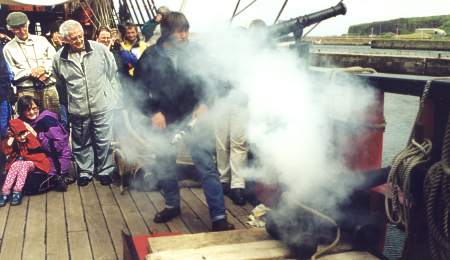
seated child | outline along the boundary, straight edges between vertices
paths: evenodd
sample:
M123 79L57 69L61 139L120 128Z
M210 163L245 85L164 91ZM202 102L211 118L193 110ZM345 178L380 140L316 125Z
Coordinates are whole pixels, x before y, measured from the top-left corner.
M22 191L28 174L37 169L45 173L50 173L50 161L41 149L41 145L36 137L31 132L29 127L27 127L23 121L19 119L13 119L9 121L9 131L8 136L2 143L3 152L8 157L6 165L7 175L1 191L0 200L0 207L5 206L7 202L11 199L11 205L20 205L22 198ZM12 196L10 196L10 189L13 188Z
M45 110L40 112L36 101L33 97L25 95L25 96L20 97L17 103L19 118L30 125L36 131L38 139L41 143L42 147L53 163L50 173L51 175L58 174L64 177L70 176L68 175L71 163L72 155L69 143L69 134L68 132L58 119L58 115L52 112Z

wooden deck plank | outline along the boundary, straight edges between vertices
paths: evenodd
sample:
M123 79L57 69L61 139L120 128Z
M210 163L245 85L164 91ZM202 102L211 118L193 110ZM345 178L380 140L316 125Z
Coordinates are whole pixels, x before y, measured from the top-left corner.
M208 207L194 194L193 195L192 191L189 189L184 188L180 190L182 200L184 200L189 206L197 215L207 227L209 231L210 229L211 231L211 222L210 220Z
M23 253L23 259L28 259L32 260L39 259L45 259L46 257L45 232L46 234L46 204L47 202L45 193L40 195L31 196L29 199L28 211L26 224L25 233Z
M123 245L121 235L122 230L127 228L119 207L116 205L107 205L102 207L103 213L105 217L108 228L112 238L114 248L116 255L120 258L123 254Z
M26 218L28 207L28 201L29 197L25 196L22 201L22 205L10 207L6 226L4 235L2 240L2 246L0 250L0 259L21 259L23 246Z
M106 222L109 232L111 236L116 254L119 258L123 255L123 246L121 237L121 233L123 229L128 229L121 211L114 197L111 187L102 185L98 182L94 182L94 186L98 196Z
M135 190L129 190L130 194L142 216L143 216L144 221L146 224L151 233L165 232L169 232L169 229L167 225L163 223L156 223L153 221L154 217L157 212L156 208L144 192L139 192Z
M87 231L71 231L73 232L68 232L68 236L70 249L70 253L71 259L78 260L76 259L89 260L93 259L91 248Z
M8 215L10 210L10 204L6 204L3 208L0 208L0 243L3 239L3 235L4 236L5 229L7 222ZM0 245L1 247L1 242Z
M150 254L146 259L156 259L160 260L177 259L189 260L192 259L216 259L220 260L237 259L266 259L264 260L273 259L286 259L290 254L289 250L279 241L275 240L266 240L262 241L252 242L237 244L217 245L192 249L174 249Z
M253 242L266 240L270 240L272 239L268 233L262 228L254 228L252 229L247 229L235 230L220 232L213 232L194 234L190 234L167 237L152 237L148 238L149 251L152 253L169 250L178 249L191 249L216 245L235 244Z
M126 191L121 195L120 188L116 186L112 186L111 189L124 218L124 219L129 230L133 236L149 234L149 230L146 225L135 204L128 191Z
M244 223L238 219L227 209L226 211L227 215L227 219L229 222L230 223L234 225L236 229L244 229L248 227L245 225L245 221ZM198 197L203 203L207 208L207 206L206 199L202 190L203 189L195 188L191 188L190 191Z
M66 212L67 230L68 232L77 231L86 231L87 229L85 221L84 212L81 199L80 193L79 186L74 184L68 186L68 190L64 193L65 207Z
M198 216L188 205L184 200L181 200L181 213L182 211L181 217L183 221L186 225L190 231L191 233L195 233L208 232L209 228Z
M171 220L166 223L168 226L171 232L178 232L186 234L189 234L190 232L189 230L181 219L181 218L178 217ZM157 209L159 211L160 211L165 208L165 203L163 198L159 191L154 191L152 192L148 192L146 193Z
M46 252L47 256L47 260L52 259L69 259L69 251L68 246L66 225L64 203L63 193L59 192L50 192L46 194L47 196L47 230L46 243L47 247Z
M109 232L107 228L106 222L102 211L100 207L100 203L94 188L94 184L91 183L86 186L80 188L85 218L90 242L93 254L94 259L117 259L114 249L113 243Z
M116 201L111 189L110 186L104 186L99 183L101 182L95 181L94 182L95 187L98 197L99 201L102 206L106 206L117 205L117 201Z

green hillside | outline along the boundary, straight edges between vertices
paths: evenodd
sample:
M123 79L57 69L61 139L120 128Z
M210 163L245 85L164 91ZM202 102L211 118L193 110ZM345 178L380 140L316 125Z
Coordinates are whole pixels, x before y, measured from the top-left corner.
M450 15L443 15L439 16L420 17L406 18L401 18L392 20L375 22L355 25L349 27L348 34L351 35L368 35L372 33L372 27L373 29L373 33L378 35L382 34L391 33L397 33L397 26L400 34L407 34L414 33L415 29L420 28L439 28L445 30L447 34L450 34Z

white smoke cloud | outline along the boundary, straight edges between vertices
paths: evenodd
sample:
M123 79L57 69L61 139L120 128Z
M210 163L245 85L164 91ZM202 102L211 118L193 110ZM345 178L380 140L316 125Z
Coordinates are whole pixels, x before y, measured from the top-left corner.
M266 37L260 37L242 29L232 30L224 26L214 28L213 33L198 35L196 41L204 52L193 54L192 66L188 71L201 77L211 85L218 86L217 81L228 82L234 87L231 94L219 100L211 113L218 113L224 103L230 105L234 102L242 102L242 95L247 98L248 104L241 109L249 109L248 136L253 152L259 160L259 166L242 171L245 178L266 182L272 182L277 179L295 196L306 199L317 196L318 189L328 188L334 190L338 200L349 194L355 184L347 181L345 185L342 181L343 174L349 172L344 162L342 151L348 140L342 136L337 136L336 122L350 122L352 126L356 126L364 122L367 110L374 101L373 91L355 82L349 81L344 85L333 85L331 81L321 81L310 76L294 50L277 48L269 44ZM360 130L357 126L339 130L339 135L350 136ZM330 202L331 198L327 196L323 200Z
M259 164L251 168L244 169L241 174L246 178L268 183L281 182L295 198L305 201L313 199L326 207L333 205L350 194L356 184L352 180L351 175L344 175L350 171L345 163L343 151L348 148L351 136L359 131L358 125L364 122L367 111L374 102L374 93L361 84L350 80L340 85L313 77L303 65L296 52L286 48L278 48L266 36L253 33L241 28L231 29L228 24L213 24L213 30L209 33L195 35L193 40L196 44L192 51L188 65L184 70L192 77L200 78L208 87L211 95L217 95L223 92L224 87L231 86L232 90L226 95L222 95L210 109L208 118L218 119L226 106L234 103L242 105L242 109L248 109L249 114L248 131L248 140ZM160 143L157 149L170 151L173 147L162 147L168 142L161 139L166 138L149 130L149 115L145 115L134 123L134 130L147 140ZM127 154L130 158L139 158L153 151L131 141L126 146L130 147L139 146L138 150L131 149ZM352 122L344 128L335 122ZM173 130L183 128L182 124L173 126ZM329 191L323 193L324 188Z

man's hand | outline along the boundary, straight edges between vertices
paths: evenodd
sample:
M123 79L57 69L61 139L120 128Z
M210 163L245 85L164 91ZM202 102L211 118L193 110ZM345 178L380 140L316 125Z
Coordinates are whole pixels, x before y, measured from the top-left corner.
M155 22L160 23L162 19L162 15L161 14L157 14L155 18L154 17L155 21Z
M206 105L202 104L201 104L194 110L193 115L192 117L194 118L198 118L207 112L208 109Z
M166 120L164 115L160 112L158 112L152 116L152 121L153 127L159 128L162 129L166 128Z
M44 67L42 66L38 66L40 67L34 68L31 70L31 74L30 74L32 77L39 78L44 75L46 71Z

